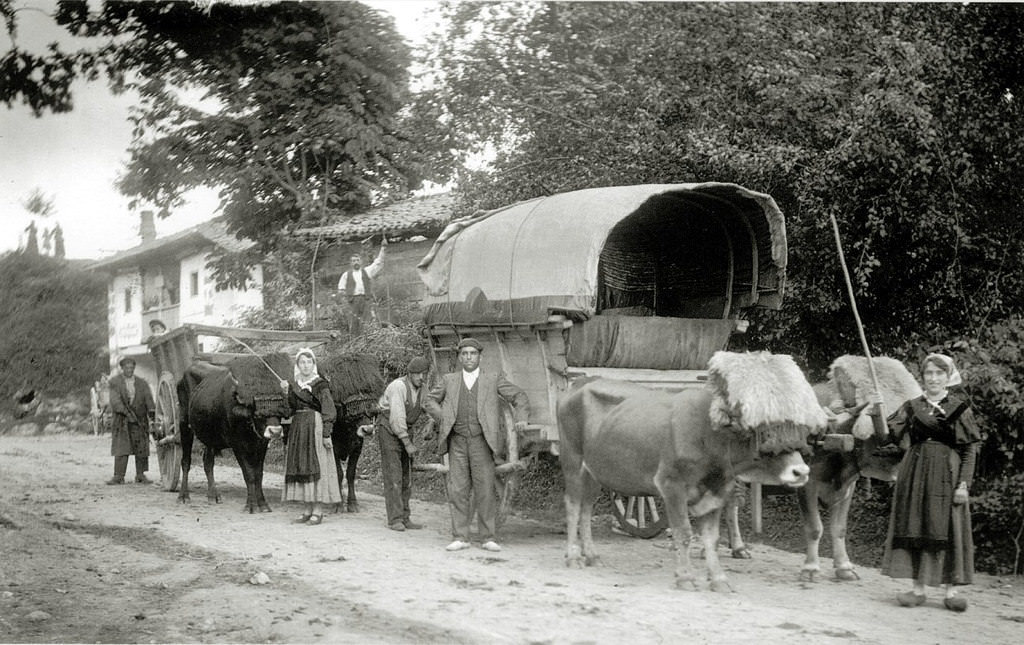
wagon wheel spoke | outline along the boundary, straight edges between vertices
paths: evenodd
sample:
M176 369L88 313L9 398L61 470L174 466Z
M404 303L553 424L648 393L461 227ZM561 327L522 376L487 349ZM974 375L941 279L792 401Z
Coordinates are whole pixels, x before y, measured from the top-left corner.
M655 537L664 531L667 527L667 521L659 509L660 500L652 496L624 496L613 492L612 497L614 514L618 523L618 528L630 536L648 539Z
M162 488L166 491L177 490L180 480L181 446L179 436L179 403L176 387L176 379L171 372L163 372L160 377L156 401L156 426L154 436L157 440L156 450Z

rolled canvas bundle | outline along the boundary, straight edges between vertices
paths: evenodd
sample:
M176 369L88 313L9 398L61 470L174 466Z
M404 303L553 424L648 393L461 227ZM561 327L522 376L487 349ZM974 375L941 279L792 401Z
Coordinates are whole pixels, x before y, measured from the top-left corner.
M771 454L807 448L808 435L821 433L827 425L827 417L820 405L811 386L790 356L772 354L766 351L741 353L719 351L708 362L709 384L714 394L710 412L712 423L716 426L747 434L756 441L758 452Z

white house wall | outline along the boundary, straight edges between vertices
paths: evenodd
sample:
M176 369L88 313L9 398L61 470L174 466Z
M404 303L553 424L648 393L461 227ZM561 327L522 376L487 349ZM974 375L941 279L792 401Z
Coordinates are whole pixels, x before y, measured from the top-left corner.
M108 284L108 345L112 358L117 355L120 348L138 344L142 341L142 304L141 281L137 268L117 274ZM130 292L130 311L125 311L125 292Z
M205 253L198 253L184 257L181 261L180 285L181 289L179 316L181 323L199 323L217 325L222 325L232 323L242 311L251 308L262 308L263 304L262 292L263 276L261 267L257 266L253 271L249 286L245 291L233 289L217 291L211 272L206 268L207 257ZM198 274L198 294L193 296L191 290L191 276L193 272Z
M179 319L181 323L203 323L208 322L207 315L206 286L212 282L208 279L206 266L206 253L199 253L187 256L181 259L180 270L180 282ZM192 294L192 273L198 273L198 291ZM209 314L213 313L211 308Z
M258 266L251 272L251 277L247 284L247 289L243 291L233 289L217 291L212 280L208 283L207 292L208 301L212 303L214 314L218 317L218 321L210 320L210 324L229 324L237 320L238 316L248 309L261 309L263 305L262 291L263 279L262 267Z

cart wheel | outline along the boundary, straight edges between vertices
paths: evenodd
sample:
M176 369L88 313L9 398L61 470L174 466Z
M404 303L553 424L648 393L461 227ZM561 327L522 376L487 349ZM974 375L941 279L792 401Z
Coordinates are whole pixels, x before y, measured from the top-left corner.
M663 532L668 526L667 516L659 509L660 500L652 496L623 496L612 492L613 512L618 524L619 529L631 536L646 539L654 538Z
M498 507L496 521L496 529L500 529L507 519L511 510L512 500L519 488L523 474L523 469L515 469L497 476L496 481ZM511 410L507 405L502 405L502 412L503 423L506 434L506 446L508 457L510 461L519 459L519 438L514 426L514 420Z
M175 491L179 487L182 452L179 433L179 402L176 390L176 379L171 372L163 372L160 377L156 402L156 416L154 434L157 443L156 450L162 489L166 491Z
M498 476L496 482L498 498L498 508L496 520L496 528L500 530L505 523L511 511L511 502L519 488L523 474L522 470L517 470L506 474Z

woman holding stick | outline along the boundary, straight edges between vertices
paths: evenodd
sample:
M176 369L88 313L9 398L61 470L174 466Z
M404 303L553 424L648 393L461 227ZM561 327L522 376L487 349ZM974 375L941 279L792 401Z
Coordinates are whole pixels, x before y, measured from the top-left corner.
M288 404L292 411L292 421L285 448L285 485L282 500L304 502L307 509L295 522L316 525L321 524L324 504L334 504L342 501L331 439L336 413L328 382L318 375L314 353L309 349L304 347L295 355L294 382L283 380L279 383L287 396Z
M913 580L912 590L898 595L897 600L901 606L915 607L925 603L926 586L945 586L944 606L951 611L963 612L967 607L967 600L956 595L956 586L970 584L973 576L973 544L968 492L972 481L977 450L981 437L968 401L964 395L947 389L960 383L961 378L952 358L941 354L929 354L922 363L923 396L907 401L887 422L895 442L908 437L910 446L900 466L892 501L892 509L881 572L894 578L909 578Z

